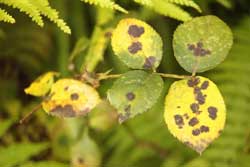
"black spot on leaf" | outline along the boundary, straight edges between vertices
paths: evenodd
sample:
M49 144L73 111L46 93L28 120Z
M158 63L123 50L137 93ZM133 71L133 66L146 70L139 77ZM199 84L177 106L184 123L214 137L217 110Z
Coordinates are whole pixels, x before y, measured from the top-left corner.
M71 96L71 100L78 100L79 96L77 93L72 93Z
M204 81L201 86L201 89L205 89L204 90L208 88L209 84L209 82L208 81Z
M198 113L199 111L199 105L196 103L192 103L190 106L191 109L193 113Z
M190 87L193 87L199 84L200 80L197 76L196 78L192 78L187 81L187 85Z
M217 108L212 106L211 105L208 109L209 117L213 120L215 120L217 116Z
M132 54L136 54L138 51L142 50L142 44L139 42L134 42L128 47L128 51Z
M205 102L205 100L206 96L204 95L200 92L201 93L196 94L196 99L200 105L204 104Z
M135 94L133 92L129 92L126 94L126 98L130 101L131 101L135 98Z
M203 124L200 128L200 131L203 132L209 132L209 127L208 127L204 125Z
M174 117L176 125L178 125L179 128L182 128L184 124L184 121L181 115L175 115Z
M132 36L137 38L141 36L144 32L144 27L139 26L135 25L130 25L128 30L128 34Z
M196 129L192 130L193 137L194 136L198 136L200 133L200 129Z
M187 113L186 113L183 115L185 119L189 119L189 117Z
M72 106L73 105L68 104L63 107L60 105L57 106L50 111L51 114L54 115L62 117L75 117L76 115L76 110L75 112Z
M147 57L143 66L143 68L147 69L151 69L154 65L155 61L156 63L156 58L153 56L149 56L148 59Z
M124 109L125 112L130 112L131 108L131 105L127 105Z
M188 50L193 51L193 55L198 57L198 56L202 57L207 55L212 53L211 52L211 51L207 49L205 49L203 48L203 44L200 40L196 45L192 44L188 44L188 46L187 44Z
M189 124L190 126L194 126L199 123L198 119L196 117L192 117L194 118L190 119Z

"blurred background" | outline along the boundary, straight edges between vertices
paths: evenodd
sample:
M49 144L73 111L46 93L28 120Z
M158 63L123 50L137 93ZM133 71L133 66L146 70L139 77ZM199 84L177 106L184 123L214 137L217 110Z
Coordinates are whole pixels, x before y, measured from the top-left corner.
M208 77L218 85L225 99L227 107L227 117L226 126L220 137L214 141L204 153L200 156L180 142L170 134L163 119L164 98L170 85L174 80L166 78L164 90L156 105L149 111L130 120L124 125L118 125L115 109L105 101L106 91L111 87L114 80L103 81L98 90L104 101L85 118L63 119L47 115L42 109L37 112L23 125L17 122L43 100L26 95L23 90L38 76L43 73L51 70L60 72L62 76L69 77L80 72L83 66L87 65L92 71L103 72L113 68L112 73L124 73L129 69L114 56L110 43L110 33L120 19L128 17L140 18L150 24L162 37L164 44L164 56L158 71L166 73L187 74L178 64L173 56L172 45L173 32L181 22L176 19L165 16L164 12L157 10L161 6L156 6L154 10L143 3L139 4L131 0L118 0L115 2L130 12L126 14L121 12L87 4L77 0L50 0L50 5L58 11L60 16L68 25L71 29L71 35L66 34L48 19L44 18L44 28L40 27L25 14L1 3L5 0L0 0L0 7L5 10L15 18L16 24L0 23L0 142L0 167L102 167L201 167L234 167L239 166L246 167L250 166L250 122L249 118L250 90L250 0L218 0L194 1L200 6L202 14L189 7L180 7L192 16L213 14L219 17L229 25L234 35L234 45L227 58L224 62L214 69L200 75Z

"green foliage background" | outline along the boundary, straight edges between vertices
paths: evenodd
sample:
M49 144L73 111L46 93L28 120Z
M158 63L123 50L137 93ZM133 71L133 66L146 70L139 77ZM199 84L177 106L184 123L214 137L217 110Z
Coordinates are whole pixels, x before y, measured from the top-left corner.
M169 11L158 0L154 0L154 5L150 4L151 1L134 1L125 0L115 1L121 6L101 8L97 6L91 6L77 0L51 0L51 6L56 9L71 29L71 35L67 35L48 20L42 19L45 23L42 29L23 14L14 9L2 5L0 6L15 18L16 23L12 25L2 22L0 24L0 88L1 92L0 99L0 167L48 166L55 167L63 167L68 166L76 160L79 167L79 160L88 167L104 166L113 167L177 167L181 166L200 167L219 167L250 166L250 123L249 119L250 87L250 81L249 77L250 67L250 4L248 0L218 0L196 1L202 10L202 14L191 8L184 7L186 13L179 11ZM173 80L165 78L165 87L160 99L150 111L131 120L124 126L116 123L114 117L109 116L97 117L95 111L89 117L89 121L83 118L69 119L60 119L49 116L41 110L31 117L28 123L20 125L18 120L40 102L38 100L24 94L23 89L40 74L49 70L53 70L61 72L63 76L71 76L74 72L67 70L73 56L77 71L83 70L86 65L90 70L101 72L113 69L112 73L122 73L128 70L113 54L109 41L108 34L121 18L128 17L134 17L144 20L154 27L161 36L164 43L164 57L159 69L159 72L185 74L174 58L172 48L172 40L173 32L180 22L167 16L171 16L179 20L185 20L192 16L206 15L209 14L217 15L232 28L234 36L234 45L226 60L216 68L202 75L208 77L216 83L222 92L227 105L227 116L226 127L221 136L200 156L182 144L169 133L163 119L163 110L164 96ZM113 80L103 81L99 91L102 97L106 96L107 89L111 87ZM113 10L129 10L128 14ZM75 147L83 148L76 152L72 151ZM92 128L86 129L88 124L93 124ZM88 131L89 136L85 138ZM109 106L107 110L112 110Z

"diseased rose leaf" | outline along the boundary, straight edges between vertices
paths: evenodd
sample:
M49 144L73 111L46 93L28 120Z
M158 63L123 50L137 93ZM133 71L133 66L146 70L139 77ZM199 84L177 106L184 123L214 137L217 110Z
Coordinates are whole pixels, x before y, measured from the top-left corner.
M187 79L174 82L171 86L165 100L165 111L164 115L165 121L171 133L182 142L196 151L201 154L208 146L212 141L218 137L224 128L225 121L226 115L226 110L223 98L220 92L217 87L213 82L206 78L202 77L198 77L191 79L187 80Z
M136 19L128 18L120 21L112 35L112 46L115 53L120 59L124 63L129 67L133 69L156 69L159 65L162 58L162 40L158 33L149 25L146 23Z
M84 115L91 111L100 101L99 95L98 94L96 90L90 86L77 80L73 79L60 79L52 85L50 93L47 100L45 100L42 104L43 109L48 113L55 116L64 117L74 117Z
M31 83L29 87L24 90L26 94L29 94L35 96L45 96L49 91L54 82L54 77L59 75L59 73L51 71L49 72L48 72L40 76L34 81Z
M215 67L223 61L226 57L231 47L233 42L233 38L232 33L229 27L221 20L215 16L209 15L207 16L197 17L191 20L180 25L176 30L174 34L173 44L174 54L179 64L187 71L192 73L195 68L197 72L203 72L211 69Z
M133 117L146 111L153 106L156 102L162 91L163 87L163 82L160 76L156 74L153 74L138 70L130 71L124 74L116 81L112 87L108 92L108 99L113 106L118 110L118 118L120 123L121 123L128 119Z

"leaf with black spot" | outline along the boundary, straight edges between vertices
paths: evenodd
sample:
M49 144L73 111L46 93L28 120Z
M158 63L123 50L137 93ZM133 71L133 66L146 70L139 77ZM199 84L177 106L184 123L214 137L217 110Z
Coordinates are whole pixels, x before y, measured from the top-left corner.
M71 151L71 162L72 166L77 167L86 167L97 166L95 167L101 166L101 158L102 160L101 152L97 144L89 135L88 129L86 128L81 138L72 146Z
M162 58L162 40L158 33L149 25L146 23L136 19L128 18L120 21L116 28L112 34L112 47L115 53L120 59L124 63L129 67L133 69L156 69L159 65Z
M163 87L163 82L160 76L156 74L153 74L138 70L130 71L124 74L114 83L112 87L108 92L108 99L113 106L118 110L118 118L120 123L124 122L124 121L144 112L151 108L156 102L162 91Z
M42 104L43 109L48 113L55 116L64 117L74 117L78 116L85 115L91 111L100 101L99 95L98 94L96 90L90 86L77 80L73 79L60 79L52 85L50 93L48 97Z
M210 15L208 16L197 17L189 21L179 25L174 34L173 43L174 55L181 66L187 71L192 73L194 69L198 72L203 72L211 69L215 67L223 61L226 57L233 43L233 38L232 33L229 27L221 20L215 16Z
M171 86L165 100L165 111L164 115L166 123L170 132L182 142L201 154L208 146L208 145L221 134L217 133L224 128L225 121L226 115L226 110L223 98L220 92L217 87L213 82L206 78L202 77L197 77L194 79L186 79L174 82ZM200 103L199 104L200 100L199 96L205 97L201 101L205 103ZM199 82L195 82L191 87L189 84L199 80ZM201 87L206 88L202 89Z

